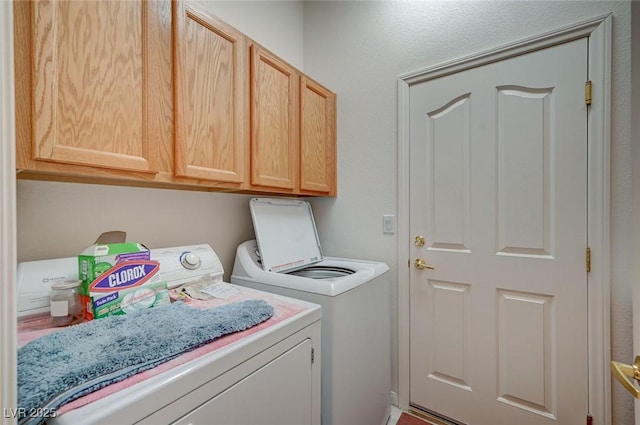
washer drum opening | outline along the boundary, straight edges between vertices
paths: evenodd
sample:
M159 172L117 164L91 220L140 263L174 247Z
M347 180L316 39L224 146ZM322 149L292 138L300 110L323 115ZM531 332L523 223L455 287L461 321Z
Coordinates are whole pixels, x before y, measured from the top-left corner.
M291 275L315 279L326 279L343 277L349 275L354 274L356 271L349 269L340 267L324 266L311 266L305 268L293 271L286 273Z

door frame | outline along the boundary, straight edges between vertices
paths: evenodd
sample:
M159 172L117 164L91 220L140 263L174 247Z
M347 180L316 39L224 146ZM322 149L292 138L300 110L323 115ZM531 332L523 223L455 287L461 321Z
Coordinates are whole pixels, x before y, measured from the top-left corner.
M0 347L2 354L0 365L0 401L5 408L17 407L17 359L16 284L17 253L16 236L16 195L15 136L14 73L13 2L0 2L0 57L0 283ZM16 424L16 418L0 418L2 424Z
M631 3L631 10L631 111L631 117L640 116L640 42L635 41L640 39L640 3ZM638 212L640 208L640 146L636 143L631 143L632 171L632 207L634 212L632 224L634 244L632 254L635 258L640 258L640 216ZM636 262L634 266L633 275L632 305L634 310L640 309L640 263ZM633 311L633 353L640 353L640 316ZM640 136L640 121L632 119L631 128L631 140L638 140ZM635 424L640 424L640 399L634 399ZM631 361L630 357L629 358L616 359L623 362Z
M592 103L588 112L588 200L587 211L588 221L587 238L591 252L591 271L587 274L588 296L588 357L589 379L588 400L589 412L597 424L611 425L611 404L609 363L610 359L610 212L610 128L612 16L608 14L476 54L402 75L398 79L398 255L397 259L398 309L398 408L408 410L410 401L410 310L409 286L410 268L401 266L410 259L409 201L410 197L409 179L409 93L412 85L458 72L585 37L589 37L588 50L588 77L592 84Z

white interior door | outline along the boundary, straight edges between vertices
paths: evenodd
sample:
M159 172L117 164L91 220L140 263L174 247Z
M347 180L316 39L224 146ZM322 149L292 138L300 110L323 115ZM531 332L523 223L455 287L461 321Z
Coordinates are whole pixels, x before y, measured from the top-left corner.
M587 78L587 37L573 41L413 85L409 91L410 148L410 230L412 237L424 236L424 246L419 239L411 242L410 307L410 405L471 425L584 424L588 409L587 278L585 259L587 245L587 109L584 92ZM412 266L419 258L423 263Z

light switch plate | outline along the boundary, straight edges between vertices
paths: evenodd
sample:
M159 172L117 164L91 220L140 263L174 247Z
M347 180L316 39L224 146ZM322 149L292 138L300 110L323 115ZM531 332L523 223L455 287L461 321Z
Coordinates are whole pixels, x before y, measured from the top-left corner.
M383 233L386 234L394 234L395 232L395 216L393 215L383 215Z

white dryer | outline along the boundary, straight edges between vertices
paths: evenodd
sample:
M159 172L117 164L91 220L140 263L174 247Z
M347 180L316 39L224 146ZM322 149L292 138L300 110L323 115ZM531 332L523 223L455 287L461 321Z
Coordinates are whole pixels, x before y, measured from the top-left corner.
M222 282L223 269L217 255L209 245L151 249L151 257L160 263L160 273L170 288L209 276L217 286L230 291L215 301L219 305L244 299L263 299L274 307L274 316L262 324L246 331L221 337L212 343L182 355L149 371L131 377L73 401L59 409L33 409L35 413L21 412L45 420L42 410L49 415L48 425L179 424L209 423L243 425L269 424L274 425L320 425L321 375L320 367L321 307L310 303ZM21 344L52 331L49 316L49 301L52 281L78 278L78 257L22 262L18 266L18 333ZM9 413L17 416L20 408L13 408Z
M238 245L231 283L320 304L322 308L322 411L321 420L324 425L369 425L386 424L390 413L391 400L390 321L389 267L381 262L329 257L322 255L310 204L306 201L286 199L252 198L250 204L256 239Z

